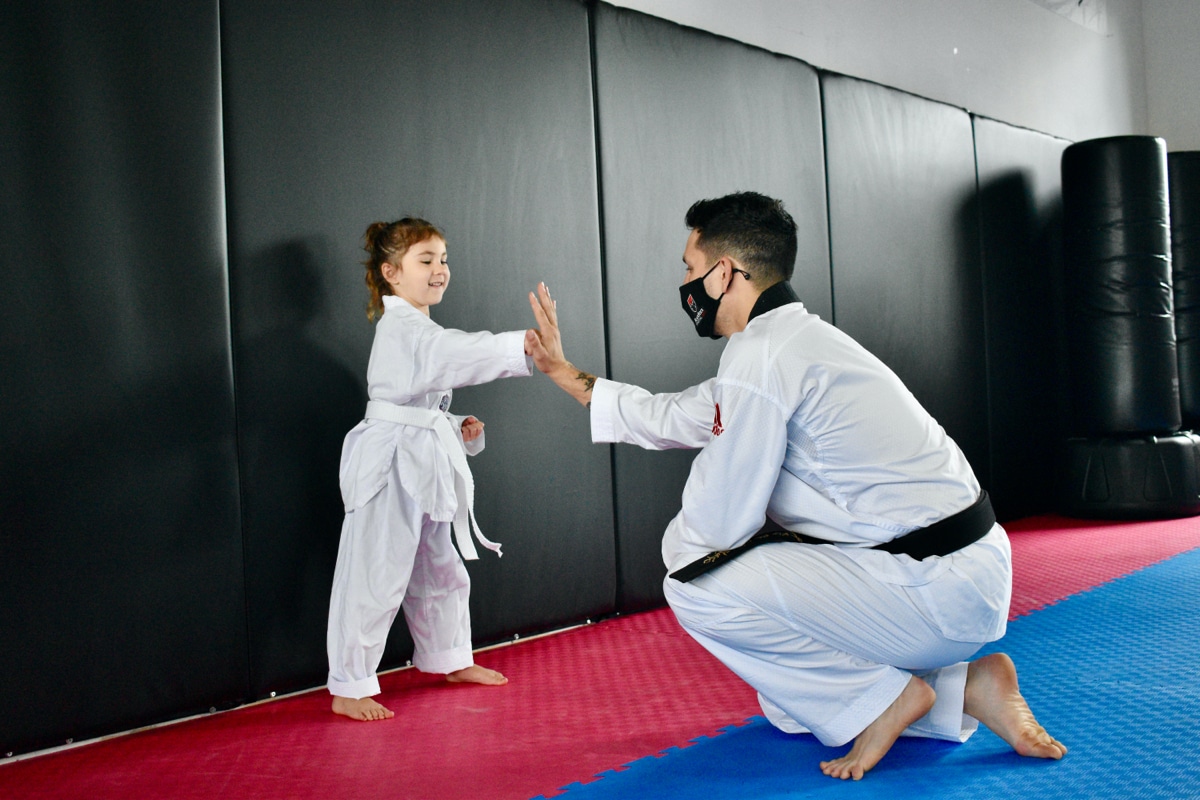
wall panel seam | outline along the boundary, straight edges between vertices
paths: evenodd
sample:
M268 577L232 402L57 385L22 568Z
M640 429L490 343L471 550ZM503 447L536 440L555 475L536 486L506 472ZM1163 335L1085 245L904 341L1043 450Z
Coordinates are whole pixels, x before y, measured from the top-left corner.
M593 113L593 135L595 159L597 202L597 227L599 238L599 255L602 322L605 376L611 378L612 374L607 264L604 196L602 158L600 109L598 83L596 34L596 1L588 2L587 14L590 76ZM612 604L613 610L618 611L622 579L621 545L618 530L619 524L615 445L609 443L610 487L613 527L612 532L614 564L614 578Z

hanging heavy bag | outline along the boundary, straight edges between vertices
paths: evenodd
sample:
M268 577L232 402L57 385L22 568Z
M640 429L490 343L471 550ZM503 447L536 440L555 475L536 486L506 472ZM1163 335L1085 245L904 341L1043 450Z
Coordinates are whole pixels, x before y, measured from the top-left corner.
M1065 277L1071 409L1074 432L1085 436L1171 432L1179 429L1181 423L1172 290L1166 148L1163 139L1145 136L1126 136L1080 142L1065 149L1062 160Z

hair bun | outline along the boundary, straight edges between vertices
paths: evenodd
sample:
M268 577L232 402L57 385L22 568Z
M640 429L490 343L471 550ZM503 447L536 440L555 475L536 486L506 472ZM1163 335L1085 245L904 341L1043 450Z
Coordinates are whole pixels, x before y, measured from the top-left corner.
M364 248L369 254L374 252L379 243L380 239L390 226L390 224L382 221L377 221L369 225L366 230L364 236Z

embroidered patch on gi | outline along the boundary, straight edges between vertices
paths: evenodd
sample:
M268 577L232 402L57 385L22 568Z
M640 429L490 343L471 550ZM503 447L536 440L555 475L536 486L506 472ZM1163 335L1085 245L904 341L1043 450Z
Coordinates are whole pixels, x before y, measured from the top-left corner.
M450 404L450 395L443 395L439 403L439 411L444 412L449 408Z
M714 436L718 436L722 434L724 430L721 420L721 414L719 404L715 404L715 416L712 429L712 433Z

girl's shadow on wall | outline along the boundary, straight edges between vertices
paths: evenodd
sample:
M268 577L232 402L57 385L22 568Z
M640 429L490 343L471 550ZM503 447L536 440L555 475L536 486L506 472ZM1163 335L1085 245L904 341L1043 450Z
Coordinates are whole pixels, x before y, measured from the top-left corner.
M252 695L256 696L322 684L326 673L325 637L330 589L343 512L338 483L340 449L345 433L361 419L367 396L357 376L320 346L308 329L325 305L321 266L325 249L318 240L289 240L270 247L251 258L235 286L235 369Z

